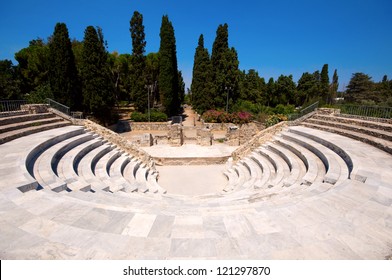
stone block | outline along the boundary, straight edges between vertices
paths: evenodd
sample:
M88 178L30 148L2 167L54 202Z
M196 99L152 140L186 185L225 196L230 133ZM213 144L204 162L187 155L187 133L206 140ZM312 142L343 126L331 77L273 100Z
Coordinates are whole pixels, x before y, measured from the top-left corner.
M184 139L182 127L180 124L174 124L169 127L168 137L168 141L171 146L182 146L184 141Z
M202 129L197 129L197 133L196 137L197 141L197 144L203 146L210 146L212 145L213 135L210 129L205 129L206 128Z
M153 145L153 139L152 134L148 133L144 133L141 138L140 145L143 147L149 147Z
M29 112L29 114L34 114L47 113L48 111L48 105L46 104L24 104L26 105L21 105L21 110Z

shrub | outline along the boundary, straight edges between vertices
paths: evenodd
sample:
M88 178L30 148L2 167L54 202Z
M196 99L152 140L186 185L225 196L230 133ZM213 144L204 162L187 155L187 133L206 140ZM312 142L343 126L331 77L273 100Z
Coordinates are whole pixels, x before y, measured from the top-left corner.
M249 123L251 120L252 122L253 116L248 112L236 112L231 114L231 122L235 123L236 124L242 124Z
M205 122L210 123L217 123L218 121L219 116L224 112L220 111L214 110L209 110L205 112L204 112L202 116Z
M282 121L287 121L287 117L285 115L279 114L274 114L269 116L266 121L265 126L268 127L272 126Z
M131 115L131 119L136 122L144 122L148 121L148 115L138 112L133 112Z
M166 114L161 112L152 111L150 114L150 121L153 122L166 122L168 118ZM133 112L131 115L131 119L136 122L148 122L149 120L148 113L144 114L139 112Z
M150 120L153 122L166 122L168 118L168 117L165 113L161 112L158 112L154 111L150 113ZM148 113L147 115L147 121L148 119Z
M210 110L205 112L202 116L205 122L210 123L228 123L243 124L248 123L253 120L253 115L248 112L237 112L230 114L222 111Z

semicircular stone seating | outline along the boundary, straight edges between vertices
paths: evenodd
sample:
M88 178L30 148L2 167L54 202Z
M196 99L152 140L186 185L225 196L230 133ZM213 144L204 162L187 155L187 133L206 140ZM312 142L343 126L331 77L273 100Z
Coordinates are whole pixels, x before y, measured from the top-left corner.
M227 184L220 193L190 197L168 194L159 186L158 173L136 157L128 155L118 147L80 126L69 125L7 140L0 148L3 159L0 163L0 236L4 242L0 242L0 258L5 259L184 259L190 258L227 259L384 259L392 254L392 186L391 123L380 124L373 121L316 114L298 126L288 126L235 163L226 170Z

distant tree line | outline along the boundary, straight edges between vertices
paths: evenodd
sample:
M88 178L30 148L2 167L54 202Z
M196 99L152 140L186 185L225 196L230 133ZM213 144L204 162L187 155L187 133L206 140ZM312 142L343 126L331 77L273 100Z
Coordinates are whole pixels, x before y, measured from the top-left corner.
M210 109L234 111L251 111L255 113L266 110L266 107L281 108L285 106L302 106L318 101L322 104L333 104L338 96L339 80L337 70L334 70L332 78L330 81L328 64L324 64L321 70L311 73L305 71L296 84L292 75L280 75L276 81L272 77L267 81L255 70L242 71L238 69L239 62L236 50L228 45L228 24L223 24L218 27L211 55L205 46L203 34L200 35L195 53L191 91L191 102L200 114ZM345 97L345 102L386 105L392 106L392 81L385 76L381 82L377 83L372 81L370 77L362 73L354 73L345 93L340 93L340 97Z
M144 113L147 109L150 100L151 109L154 105L169 116L179 114L185 95L185 87L181 71L177 68L176 45L173 25L165 14L162 18L162 23L160 33L161 44L158 53L144 54L146 45L143 22L143 17L139 12L135 11L130 21L130 32L132 40L132 54L108 53L102 29L98 27L88 26L85 30L83 41L70 40L66 23L57 23L53 33L47 40L39 39L30 41L29 46L15 53L16 66L9 60L0 60L0 99L23 99L27 98L32 102L44 102L46 98L52 98L74 110L81 110L91 114L104 123L108 122L111 118L112 106L122 100L133 102L138 111Z
M49 97L74 109L91 114L104 123L111 122L112 106L124 100L133 103L137 112L146 113L149 104L154 111L172 116L181 113L181 105L186 98L200 114L210 109L233 112L247 111L253 113L258 113L273 110L274 113L289 113L296 106L304 106L318 100L324 104L333 104L337 97L344 97L345 102L361 104L392 106L392 81L386 76L379 82L374 82L371 77L363 73L354 73L345 92L338 92L339 78L335 69L330 80L328 64L324 64L321 70L304 73L296 83L291 75L281 75L275 81L272 77L267 81L254 69L240 71L237 50L229 45L228 24L222 24L218 26L211 54L204 45L204 36L200 35L194 56L193 77L189 96L185 96L185 86L181 72L178 68L174 27L167 15L163 15L160 31L160 43L159 52L145 54L146 45L143 21L143 15L135 11L131 17L129 29L132 41L132 52L128 54L108 53L102 29L98 27L88 26L85 30L83 41L70 40L66 23L57 23L52 34L47 40L37 39L30 41L28 47L22 49L15 54L16 66L9 60L0 60L0 99L28 99L35 103L42 102Z

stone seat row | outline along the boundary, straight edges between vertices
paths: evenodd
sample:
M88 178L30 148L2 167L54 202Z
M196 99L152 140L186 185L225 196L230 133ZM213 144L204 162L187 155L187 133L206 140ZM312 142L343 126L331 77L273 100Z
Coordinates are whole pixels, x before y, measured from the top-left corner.
M63 119L59 117L52 113L29 114L25 113L0 118L0 144L2 144L21 137L33 134L34 133L70 125L70 122Z
M15 152L10 154L11 160L5 168L10 168L15 178L10 178L11 184L23 192L35 189L46 189L57 192L66 191L93 191L97 189L113 192L123 191L130 192L165 192L157 183L157 173L150 169L137 159L126 154L97 135L87 131L82 127L70 126L65 128L55 129L30 136L28 141L22 137L12 142L12 147L16 147ZM7 144L3 144L2 148L7 148Z
M267 193L279 191L283 188L304 185L309 186L315 183L322 183L334 185L350 178L350 175L353 169L353 164L351 158L344 151L334 144L322 139L313 137L312 132L305 132L295 126L285 130L280 134L275 136L273 140L259 147L246 157L225 172L228 182L227 186L224 188L224 192L240 192L244 193L255 192L262 190Z
M304 121L302 125L307 127L339 134L374 146L382 150L392 154L392 124L388 122L380 122L355 118L351 118L340 116L320 114L316 114Z

